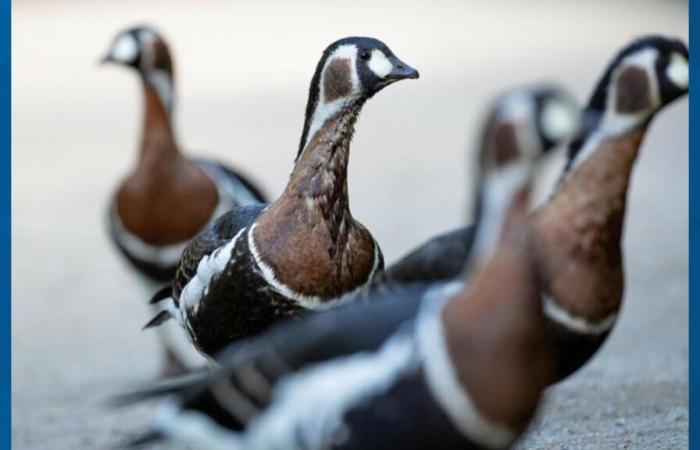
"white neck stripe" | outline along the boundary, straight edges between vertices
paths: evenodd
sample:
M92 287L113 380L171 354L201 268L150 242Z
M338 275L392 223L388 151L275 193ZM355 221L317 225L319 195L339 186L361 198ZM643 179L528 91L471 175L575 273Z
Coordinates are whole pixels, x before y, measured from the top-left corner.
M328 310L342 305L355 298L360 292L368 287L372 280L378 268L380 259L379 252L379 246L374 241L374 257L373 266L365 282L361 285L351 291L345 293L338 297L331 299L327 299L317 296L311 296L296 292L277 279L272 267L267 264L263 261L255 243L254 233L257 223L252 225L248 235L248 243L255 262L260 270L265 281L269 284L280 294L294 300L301 306L306 309L321 311Z
M435 399L442 407L454 426L470 439L485 447L497 449L506 447L513 443L518 436L517 432L506 425L492 421L484 417L473 402L466 387L460 384L448 352L444 327L442 321L442 311L451 298L464 287L461 282L454 282L429 291L424 296L416 325L418 345L430 391Z
M319 81L319 87L318 102L314 110L310 124L303 147L304 150L315 134L326 122L331 117L343 108L353 98L361 91L361 84L357 73L356 66L357 49L355 45L341 45L326 60ZM350 70L352 86L351 93L347 96L336 99L330 102L325 102L325 72L331 61L338 58L348 59L350 61L351 71Z
M618 315L617 311L612 313L606 317L596 322L592 322L582 317L577 317L558 305L551 297L545 295L543 298L543 312L549 319L565 328L578 334L595 335L600 335L610 330L616 322Z

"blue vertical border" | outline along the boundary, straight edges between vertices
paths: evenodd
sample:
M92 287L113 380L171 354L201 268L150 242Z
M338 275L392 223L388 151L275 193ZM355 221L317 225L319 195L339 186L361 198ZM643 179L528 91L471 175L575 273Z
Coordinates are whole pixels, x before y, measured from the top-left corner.
M700 172L699 133L700 107L698 94L695 90L698 86L700 70L698 70L697 55L693 54L694 45L700 41L698 37L700 29L697 23L700 12L698 5L698 0L689 0L689 31L690 71L691 87L689 93L690 98L689 123L690 136L689 175L689 180L690 193L689 198L690 224L689 228L690 256L689 281L690 285L689 307L690 311L690 353L689 357L690 377L690 412L690 437L690 449L700 449L700 381L700 303L700 239L700 208L697 204L700 200L700 180L696 177Z
M0 372L2 404L0 408L0 421L2 428L0 435L0 448L11 449L11 319L12 315L11 296L11 0L0 0L0 183L0 278L0 299L2 307L0 330L0 349L2 360L2 367Z
M0 421L2 428L0 435L0 448L11 449L11 319L12 315L11 296L11 4L11 0L0 0L0 278L0 299L2 307L0 330L0 339L2 363L0 374L1 385L0 392L2 404L0 408Z

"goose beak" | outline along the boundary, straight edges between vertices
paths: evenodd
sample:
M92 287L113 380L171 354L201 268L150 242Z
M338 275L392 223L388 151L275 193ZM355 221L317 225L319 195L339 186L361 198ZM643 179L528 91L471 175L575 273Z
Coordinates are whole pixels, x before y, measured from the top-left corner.
M108 63L116 62L111 54L112 53L109 53L100 58L98 63L101 65Z
M395 57L392 57L389 59L392 65L392 69L390 73L386 76L386 79L397 81L397 80L408 79L419 79L419 72L415 69L410 66L399 59Z

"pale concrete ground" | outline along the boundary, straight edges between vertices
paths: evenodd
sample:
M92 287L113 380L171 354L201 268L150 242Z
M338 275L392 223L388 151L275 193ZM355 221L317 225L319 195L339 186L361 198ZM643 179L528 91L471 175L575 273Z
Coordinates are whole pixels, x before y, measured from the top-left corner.
M14 117L13 392L14 446L19 449L103 449L147 422L151 409L107 411L100 404L101 399L152 376L158 359L153 336L138 331L147 316L144 290L109 246L102 223L107 198L120 175L133 163L140 119L140 91L135 76L117 68L98 68L96 61L120 27L144 21L158 25L172 42L178 73L178 133L184 146L240 166L262 183L270 194L279 193L289 172L299 136L308 82L323 47L334 39L355 33L381 37L400 57L421 71L421 79L390 87L368 103L359 122L350 164L352 211L375 233L389 261L432 234L461 224L467 210L467 148L474 141L485 102L504 87L539 80L558 80L582 101L614 50L634 36L653 31L687 37L686 3L678 2L454 2L414 4L405 1L332 3L77 1L16 1L13 32ZM626 303L618 327L596 360L570 380L552 389L534 432L523 442L522 448L682 448L687 446L688 410L687 208L688 104L683 100L659 116L652 126L633 178L625 240L628 273Z

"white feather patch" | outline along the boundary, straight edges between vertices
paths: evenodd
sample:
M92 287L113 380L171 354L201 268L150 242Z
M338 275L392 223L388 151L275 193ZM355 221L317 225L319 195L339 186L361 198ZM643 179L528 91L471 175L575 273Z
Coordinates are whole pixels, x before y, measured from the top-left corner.
M258 224L253 224L248 235L248 244L255 261L260 270L265 281L271 286L280 294L295 301L304 308L312 310L321 311L328 310L339 306L351 300L360 292L368 286L374 277L380 260L378 243L374 242L374 257L373 266L365 282L353 290L333 299L325 299L318 296L311 296L296 292L277 279L272 267L265 263L262 259L255 243L254 230Z
M578 334L593 335L599 335L610 330L616 322L618 315L616 312L596 322L592 322L582 317L576 317L560 306L549 296L544 296L543 301L543 309L544 313L549 319L565 328Z
M669 65L666 70L666 77L680 89L687 89L689 84L689 67L687 59L675 51L671 56Z
M300 441L314 448L326 448L342 442L348 436L343 421L346 412L367 399L385 392L406 371L416 367L417 361L414 341L412 335L399 332L384 343L376 352L356 353L346 357L334 359L308 368L284 379L275 390L275 400L265 414L251 424L247 437L248 448L270 449L295 448L291 445Z
M486 448L505 448L514 442L518 434L506 425L494 422L482 416L470 397L466 388L460 384L448 353L442 321L442 311L449 300L464 286L457 282L430 291L425 295L416 325L418 345L428 383L433 396L442 407L454 426L470 439Z
M571 135L577 128L579 124L579 120L576 113L571 106L557 99L549 99L543 108L542 115L542 128L543 132L548 139L554 142L558 142L563 139Z
M393 70L393 65L382 51L377 49L373 49L371 53L371 57L369 61L368 66L375 75L380 78L384 78Z
M235 433L221 427L210 418L200 413L180 410L171 404L167 404L160 408L156 428L170 436L200 448L215 449L297 449L298 442L305 448L326 448L335 443L340 443L348 436L343 421L346 411L368 398L385 392L405 370L410 370L417 362L414 342L409 334L398 334L387 341L378 351L369 353L358 353L311 366L285 378L275 388L273 402L262 415L250 423L245 433Z
M114 43L111 50L110 55L111 58L116 61L128 64L133 62L136 58L138 54L138 44L131 33L126 33L119 36Z
M180 297L180 312L186 322L186 314L190 311L196 312L202 298L207 292L212 278L222 272L230 261L232 251L235 246L238 239L244 232L247 228L243 228L225 245L215 250L210 254L203 257L199 262L195 276L185 285Z
M357 73L356 66L357 49L355 45L348 44L340 46L328 57L324 66L319 84L319 98L313 116L304 144L304 148L315 134L323 125L326 121L340 110L351 99L360 92L361 87L359 77ZM325 75L326 69L330 62L337 58L348 59L352 70L350 71L352 88L350 94L344 97L338 98L329 102L324 102L325 96Z
M472 257L474 262L473 267L477 266L491 255L498 243L501 235L504 220L511 201L518 190L525 186L529 179L531 171L525 164L515 162L499 170L499 172L487 176L483 189L483 207L477 228Z
M155 90L162 104L168 112L172 111L174 101L173 88L170 76L165 72L161 70L146 70L146 76L150 84Z
M204 448L210 450L228 450L237 449L231 445L238 438L235 434L218 425L208 416L202 413L189 410L185 412L170 402L163 404L158 408L155 429L173 439L198 448Z

